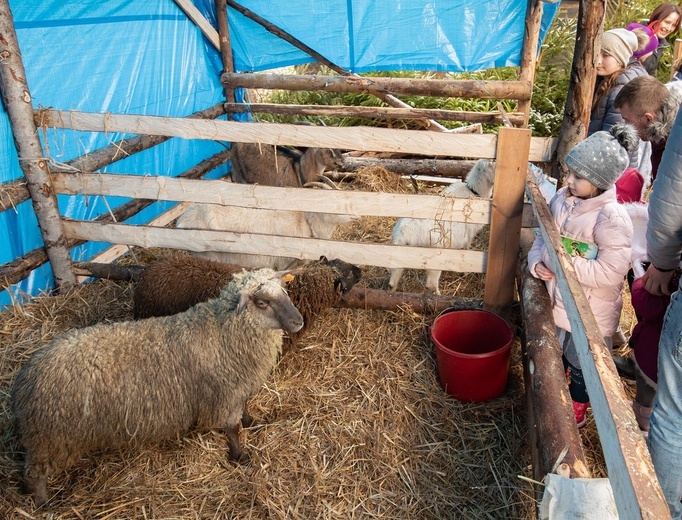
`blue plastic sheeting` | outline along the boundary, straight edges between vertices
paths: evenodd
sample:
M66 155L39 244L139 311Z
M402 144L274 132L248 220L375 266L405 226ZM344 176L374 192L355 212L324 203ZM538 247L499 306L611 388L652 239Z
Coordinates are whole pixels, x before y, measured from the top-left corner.
M172 0L9 0L34 108L49 107L56 109L182 117L225 100L219 78L223 66L218 52ZM285 3L242 0L243 5L313 48L333 62L349 71L411 70L468 71L504 66L517 66L520 61L527 1L417 0L386 2L363 0L290 0ZM254 71L315 61L310 57L230 8L228 15L236 71ZM149 175L176 176L229 144L198 140L172 139L156 147L117 162L101 171ZM0 264L8 263L43 244L31 203L26 201L13 210L0 213ZM61 164L121 139L126 135L49 129L39 132L46 156ZM59 197L60 212L68 218L91 219L128 200L115 197ZM0 106L0 183L22 178L6 112ZM0 293L0 308L25 294L34 295L53 286L50 267L47 263L11 289ZM71 250L73 260L85 260L109 244L88 244ZM127 222L144 223L158 214L172 203L156 203ZM214 0L193 0L198 8L216 28ZM544 4L542 37L556 12L557 4ZM211 173L210 178L226 174L226 165Z
M256 0L241 0L240 4L292 35L340 67L356 73L386 70L427 70L461 72L519 65L524 34L527 0L399 0L388 2L373 0L289 0L285 3ZM259 71L282 66L315 61L287 42L276 38L262 27L235 10L227 8L236 71ZM544 4L541 34L542 40L558 8L556 4Z
M34 108L51 107L66 110L171 116L185 116L225 100L219 78L222 68L219 54L172 0L145 1L83 0L32 1L15 0L10 3ZM177 175L225 148L228 144L199 140L172 139L152 149L115 163L102 171L156 175ZM43 245L31 203L26 201L13 210L0 213L0 265ZM122 134L108 134L47 129L41 136L45 153L57 162L65 162L126 137ZM60 213L71 218L90 219L128 200L124 198L77 197L59 196ZM0 181L5 182L22 177L4 106L0 114L0 161L4 166L0 171ZM22 293L33 295L52 286L50 265L46 264L12 289L13 297L21 299ZM90 244L72 249L73 260L84 260L108 244ZM130 223L146 222L172 204L157 204L131 219ZM208 12L214 11L214 2L207 0L196 5ZM10 303L10 295L5 291L0 294L0 306ZM212 172L213 177L226 174L227 166Z

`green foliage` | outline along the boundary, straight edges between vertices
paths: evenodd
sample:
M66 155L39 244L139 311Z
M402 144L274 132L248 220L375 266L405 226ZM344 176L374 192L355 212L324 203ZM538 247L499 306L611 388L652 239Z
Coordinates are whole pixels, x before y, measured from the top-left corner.
M529 124L534 136L557 136L561 128L568 89L577 27L577 20L568 18L560 12L556 17L543 42L538 60L532 97ZM376 107L388 105L372 95L364 94L321 92L295 92L277 91L267 100L274 103L342 105ZM634 21L644 23L654 8L662 2L654 0L608 0L606 11L605 29L625 27ZM518 80L518 67L501 68L460 74L408 71L377 72L370 75L376 77L432 78L464 79L486 81ZM413 107L482 112L497 111L497 100L460 98L438 98L423 96L401 96L401 100ZM373 120L347 117L343 118L324 118L326 124L337 126L388 126L387 122L379 119ZM658 76L664 82L668 80L670 68L670 51L661 60ZM259 119L283 122L290 122L303 119L299 116L285 116L261 115ZM390 127L409 128L419 128L419 122L404 120L390 122ZM517 102L507 100L502 103L506 112L515 112ZM452 128L465 125L457 122L442 122L445 127ZM495 131L498 125L484 125L484 131ZM333 73L323 68L315 72L324 75ZM306 73L306 65L298 68L297 73ZM308 117L312 122L320 118Z

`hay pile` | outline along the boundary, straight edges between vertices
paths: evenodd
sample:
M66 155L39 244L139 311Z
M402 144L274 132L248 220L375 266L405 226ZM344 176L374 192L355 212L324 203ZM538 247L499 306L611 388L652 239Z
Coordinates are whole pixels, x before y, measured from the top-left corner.
M530 484L518 476L530 476L530 456L526 442L525 405L516 343L508 388L504 396L488 403L465 404L448 397L439 387L433 349L428 340L428 328L434 317L402 312L331 309L296 347L288 350L263 389L249 402L249 409L260 425L243 432L244 445L252 457L252 464L243 468L227 461L226 437L217 432L193 431L183 437L140 450L89 454L68 472L51 479L48 491L56 496L41 510L34 509L31 499L19 493L20 456L10 423L7 400L13 373L35 349L62 331L103 321L129 319L132 315L132 285L123 282L97 281L64 295L49 297L0 313L0 430L2 434L0 512L2 518L40 518L48 510L50 518L69 519L98 518L399 518L403 519L456 518L530 518L534 508ZM483 288L478 275L444 274L441 283L442 293L481 298ZM360 285L381 286L387 284L387 271L366 269ZM157 255L138 251L135 258L150 261Z

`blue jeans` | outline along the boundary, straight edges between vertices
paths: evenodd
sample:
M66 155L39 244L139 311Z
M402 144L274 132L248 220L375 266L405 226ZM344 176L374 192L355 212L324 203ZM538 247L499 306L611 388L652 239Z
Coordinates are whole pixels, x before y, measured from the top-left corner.
M671 511L673 520L682 519L682 349L682 293L679 289L673 295L665 316L659 347L658 368L658 387L654 403L648 440L649 449L656 473Z

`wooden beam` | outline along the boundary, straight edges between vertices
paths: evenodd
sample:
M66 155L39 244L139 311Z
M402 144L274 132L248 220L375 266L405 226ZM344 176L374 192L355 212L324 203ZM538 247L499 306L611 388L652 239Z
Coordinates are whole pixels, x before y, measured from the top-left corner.
M356 171L362 168L375 167L382 167L397 174L406 175L431 175L458 178L464 178L468 172L472 169L476 162L472 160L450 160L428 159L387 159L367 157L356 157L345 155L341 169L342 172L351 172ZM326 172L330 177L335 178L337 175L333 172Z
M623 519L659 519L670 518L670 513L654 471L646 443L640 432L630 405L625 395L610 352L605 344L599 328L576 275L570 258L565 250L549 209L535 181L534 176L528 176L527 190L540 224L540 230L546 245L571 327L572 336L581 365L601 443L619 515Z
M351 308L385 310L395 310L405 306L413 312L424 314L431 314L438 313L450 308L457 309L480 309L483 302L479 299L427 294L421 294L398 292L389 292L384 290L361 287L356 286L342 297L338 306L344 308Z
M25 178L21 178L10 182L4 183L0 186L0 213L6 210L15 208L20 204L30 198L29 192Z
M55 284L59 291L75 285L76 281L72 267L67 242L64 236L55 193L52 189L49 168L46 161L33 119L32 101L15 29L11 9L7 0L0 0L0 79L0 89L8 116L20 165L26 179L33 206L52 270Z
M671 65L670 78L668 79L672 80L677 72L674 65L682 58L682 39L676 38L674 43L673 52L671 60Z
M232 50L230 36L226 0L216 0L215 4L216 8L216 17L218 26L219 46L223 68L222 72L226 72L230 73L234 72L234 62L232 54ZM224 88L224 94L228 103L234 103L236 102L234 89L228 88Z
M283 115L295 115L337 117L353 117L376 120L381 120L422 119L426 118L447 121L457 121L471 123L504 124L505 118L500 112L478 112L435 109L376 107L329 105L304 105L261 103L228 103L224 106L227 112L242 112L263 113ZM515 112L507 115L508 120L515 126L520 126L524 124L524 117L522 113Z
M221 50L219 36L216 30L190 0L174 0L175 2L186 15L194 22L209 41L217 50Z
M397 266L418 269L433 269L462 272L485 272L487 253L479 251L399 246L383 244L351 243L338 241L238 233L222 231L191 229L178 229L68 220L63 223L69 239L75 239L150 247L164 247L196 251L210 251L255 254L271 254L274 250L279 255L293 258L315 260L324 255L330 258L336 258L359 265L371 265L389 268Z
M515 292L514 284L519 247L519 239L522 221L524 190L528 167L527 155L530 146L531 130L502 127L499 132L495 180L494 186L489 245L488 251L490 258L486 275L484 298L484 308L508 319Z
M378 77L264 74L258 73L226 73L221 76L221 82L231 87L314 91L321 90L329 92L364 93L373 94L381 90L399 94L432 96L433 97L454 97L488 99L512 99L529 100L532 93L532 81L498 81L454 80Z
M535 78L539 39L543 10L543 0L528 0L528 4L525 21L525 27L520 66L519 81L527 81L533 84ZM524 122L522 126L527 127L531 108L531 98L523 100L519 99L517 110L524 114Z
M465 156L471 158L494 158L497 136L490 134L470 135L365 127L324 127L267 123L254 123L214 120L200 120L154 116L101 114L72 111L45 111L43 115L47 126L85 131L114 132L175 136L190 139L206 139L235 142L251 142L268 144L335 148L345 150L383 151L435 156ZM553 138L532 138L528 161L547 162L552 156Z
M543 281L535 278L528 272L527 255L535 237L533 231L529 229L521 231L521 266L517 280L519 289L523 327L522 342L525 388L533 413L529 413L529 430L536 433L538 442L532 447L538 451L538 462L534 467L534 478L540 482L559 463L567 463L572 478L589 478L591 474L575 419L562 361L562 350L557 338L555 325L552 320L552 303Z
M447 197L440 195L421 195L366 192L347 190L317 190L297 188L287 188L229 183L222 180L198 180L182 178L157 177L117 174L74 174L55 173L53 177L58 193L90 195L97 194L149 199L219 204L254 208L356 215L424 218L436 221L446 220L485 224L490 223L491 201L487 199ZM528 227L535 225L532 209L528 206L523 223Z

